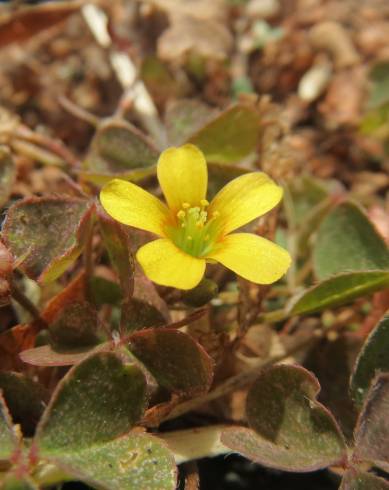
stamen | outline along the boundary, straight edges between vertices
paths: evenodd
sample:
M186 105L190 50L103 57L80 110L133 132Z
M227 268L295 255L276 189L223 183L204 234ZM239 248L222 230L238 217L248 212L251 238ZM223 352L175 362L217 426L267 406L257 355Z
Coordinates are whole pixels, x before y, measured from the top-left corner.
M175 244L185 252L195 257L202 257L211 251L219 235L219 227L216 219L220 213L216 211L210 215L206 210L209 203L205 198L199 202L200 206L195 206L191 207L190 204L186 202L182 204L182 208L176 213L177 220L175 226L169 226L167 232Z

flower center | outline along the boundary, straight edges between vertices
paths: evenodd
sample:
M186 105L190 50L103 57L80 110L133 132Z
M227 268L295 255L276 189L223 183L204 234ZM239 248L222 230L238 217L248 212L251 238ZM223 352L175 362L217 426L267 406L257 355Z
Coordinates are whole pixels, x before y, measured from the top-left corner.
M187 203L183 203L181 210L176 214L177 222L175 226L169 226L167 229L168 236L171 238L175 245L188 254L196 257L200 257L204 256L212 250L218 236L218 232L217 219L220 214L216 211L210 216L206 209L209 204L207 200L200 200L200 206L192 207Z

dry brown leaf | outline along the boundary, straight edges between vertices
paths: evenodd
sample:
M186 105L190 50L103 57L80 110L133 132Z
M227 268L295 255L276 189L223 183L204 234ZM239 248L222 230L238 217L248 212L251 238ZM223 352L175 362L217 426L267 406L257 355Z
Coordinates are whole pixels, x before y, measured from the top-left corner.
M364 73L358 68L354 69L344 70L334 76L330 84L325 98L323 102L319 107L320 113L326 118L327 126L331 129L335 129L342 125L355 125L359 123L364 95L364 88L365 80Z
M310 32L310 39L314 47L318 49L325 49L331 54L334 59L336 66L340 68L351 66L360 62L360 57L354 46L349 33L340 23L330 21L326 21L315 25Z
M0 17L0 48L13 43L26 41L43 30L51 27L57 23L64 20L80 8L80 2L75 1L71 3L50 4L24 8L14 13Z
M222 60L226 58L232 47L233 40L230 32L226 26L226 5L220 0L214 0L210 2L206 0L191 0L187 1L173 0L151 0L147 2L165 11L170 21L170 27L164 31L158 41L158 53L161 58L167 60L182 61L188 53L193 52L205 58L210 59Z

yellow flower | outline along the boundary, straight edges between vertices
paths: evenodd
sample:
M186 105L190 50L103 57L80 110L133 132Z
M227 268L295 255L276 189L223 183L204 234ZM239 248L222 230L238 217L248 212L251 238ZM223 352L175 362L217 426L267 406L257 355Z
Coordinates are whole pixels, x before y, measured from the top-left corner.
M282 197L282 190L263 172L248 173L233 180L220 190L209 204L206 198L208 176L206 162L203 154L195 145L187 144L178 148L169 148L160 155L156 173L168 205L133 183L117 179L110 181L101 191L101 203L108 214L121 223L152 232L161 237L141 247L136 256L146 275L155 283L186 290L194 287L202 280L207 262L217 261L249 281L260 284L269 284L278 280L288 270L291 260L287 251L266 239L250 233L230 233L267 212L277 205Z

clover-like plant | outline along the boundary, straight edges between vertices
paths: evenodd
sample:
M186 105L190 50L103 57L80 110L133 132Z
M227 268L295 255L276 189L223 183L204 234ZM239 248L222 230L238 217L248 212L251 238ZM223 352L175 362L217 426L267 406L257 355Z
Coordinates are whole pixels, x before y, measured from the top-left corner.
M253 462L257 471L331 474L331 481L342 490L388 490L389 463L388 407L389 403L389 251L382 222L371 219L375 206L382 207L388 181L380 171L377 191L358 199L358 192L348 193L342 183L300 173L293 151L303 146L306 155L313 153L312 142L305 146L300 124L294 139L290 120L311 114L291 97L286 109L250 95L219 111L196 99L182 99L169 92L176 81L160 59L148 60L143 67L144 81L138 78L127 54L118 51L104 21L104 12L90 3L72 1L72 5L39 6L46 15L40 24L33 9L9 14L16 16L0 24L0 44L24 38L80 10L125 91L114 116L102 120L62 99L67 109L95 125L92 141L66 145L48 136L56 130L34 131L14 117L0 123L0 204L2 217L0 247L0 490L52 490L80 485L105 490L189 490L202 484L201 459L237 453ZM184 65L185 93L201 84L215 67L190 53ZM382 65L372 92L372 116L385 126L387 66ZM212 26L220 34L219 2L216 19L195 18L196 29ZM195 2L189 7L179 6L184 27ZM65 52L67 43L53 41L52 52ZM61 78L91 80L59 70ZM155 2L151 11L181 2ZM147 90L156 88L159 113ZM28 106L24 91L18 90L16 99ZM211 98L214 88L209 80L204 100ZM39 67L38 56L28 63L29 71ZM221 79L230 79L219 64ZM377 167L376 155L366 166ZM374 204L368 215L362 206Z

